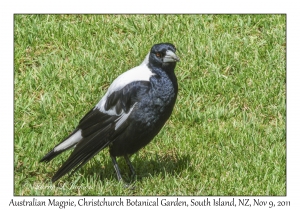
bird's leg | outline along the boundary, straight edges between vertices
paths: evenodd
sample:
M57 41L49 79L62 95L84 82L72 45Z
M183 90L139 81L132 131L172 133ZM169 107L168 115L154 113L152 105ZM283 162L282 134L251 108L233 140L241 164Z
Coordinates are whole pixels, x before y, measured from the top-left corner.
M116 158L115 156L111 156L112 161L114 166L114 168L117 174L117 177L120 182L123 181L120 171L119 167L117 163Z
M119 182L123 182L125 188L127 188L133 190L134 188L132 185L131 187L129 183L128 185L127 183L123 181L120 171L119 167L117 163L116 158L115 156L111 156L111 158L113 162L114 167L117 174L117 177ZM131 164L128 158L127 156L126 162L127 162L127 158L130 164ZM131 170L133 170L134 173L133 167L132 169L132 165L131 165Z
M124 155L124 157L129 168L131 172L132 177L136 176L135 175L135 171L133 166L130 161L130 160L127 155Z

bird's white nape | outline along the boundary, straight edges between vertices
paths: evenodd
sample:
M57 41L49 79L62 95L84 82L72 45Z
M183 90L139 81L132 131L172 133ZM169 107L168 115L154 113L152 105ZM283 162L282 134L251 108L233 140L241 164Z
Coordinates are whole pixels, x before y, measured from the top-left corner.
M149 54L148 54L145 59L140 65L129 70L125 72L116 78L110 86L108 90L104 96L95 107L99 109L102 113L105 113L111 115L118 115L116 112L115 107L109 110L105 110L104 106L108 97L109 96L114 92L119 90L131 83L137 81L149 81L151 76L155 75L150 69L147 64L149 63ZM118 114L121 115L122 113Z
M143 65L145 64L146 66L149 62L149 57L150 53L148 53L145 58L143 62L140 64Z

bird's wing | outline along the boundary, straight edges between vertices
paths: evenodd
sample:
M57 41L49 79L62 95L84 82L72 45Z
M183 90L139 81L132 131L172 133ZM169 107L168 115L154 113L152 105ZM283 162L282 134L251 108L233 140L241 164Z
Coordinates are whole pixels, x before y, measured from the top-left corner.
M104 107L97 107L97 106L84 116L76 129L81 132L82 139L77 143L75 148L71 155L52 178L53 182L70 171L74 168L74 172L86 163L91 158L115 140L127 127L130 123L128 117L131 113L142 96L146 94L150 87L150 81L135 81L124 86L123 88L113 92L105 98L105 103L102 103Z
M60 143L57 145L48 153L40 160L40 162L44 162L42 161L48 162L50 161L58 155L67 150L73 147L78 144L78 142L82 141L83 139L87 140L91 134L93 134L98 131L101 130L119 117L114 115L109 115L105 113L103 113L99 110L94 108L89 111L81 120L75 130L66 138Z
M57 145L39 161L42 162L48 162L64 151L73 147L80 141L85 138L90 134L103 128L120 117L119 122L117 126L121 125L125 118L128 117L128 113L130 109L134 104L130 97L134 95L139 85L138 83L141 82L141 83L149 81L151 76L154 75L149 68L147 64L148 60L149 54L148 54L142 64L125 72L116 78L110 86L106 94L105 95L94 108L83 117L78 126L70 135ZM115 116L119 116L118 118Z

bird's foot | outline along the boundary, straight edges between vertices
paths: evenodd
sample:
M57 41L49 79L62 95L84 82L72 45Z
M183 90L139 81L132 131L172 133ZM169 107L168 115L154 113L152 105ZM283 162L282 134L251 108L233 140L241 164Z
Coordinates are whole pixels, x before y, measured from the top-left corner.
M123 185L124 183L124 188L127 189L131 190L135 190L135 186L134 183L128 183L124 182Z

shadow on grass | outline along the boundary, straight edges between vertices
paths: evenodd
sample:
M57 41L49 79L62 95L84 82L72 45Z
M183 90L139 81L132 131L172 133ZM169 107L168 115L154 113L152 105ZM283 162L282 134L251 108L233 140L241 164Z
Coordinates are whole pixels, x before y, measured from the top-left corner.
M150 177L160 176L164 178L171 175L172 176L178 174L189 166L191 161L190 154L177 157L171 154L165 154L163 155L156 155L152 158L150 160L139 157L131 158L132 165L134 166L136 173L136 177L132 179L130 171L127 165L122 157L118 159L118 165L119 165L122 177L126 182L140 181L145 178ZM109 180L113 180L117 181L117 177L112 162L108 156L105 162L100 163L94 160L89 166L87 165L80 169L78 173L85 177L97 177L100 181Z

